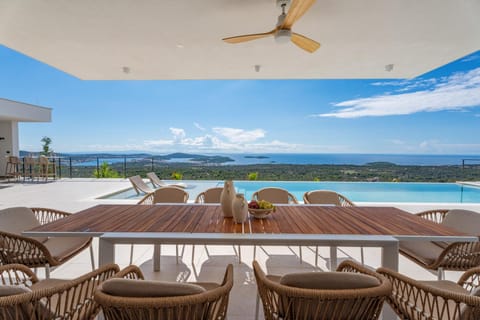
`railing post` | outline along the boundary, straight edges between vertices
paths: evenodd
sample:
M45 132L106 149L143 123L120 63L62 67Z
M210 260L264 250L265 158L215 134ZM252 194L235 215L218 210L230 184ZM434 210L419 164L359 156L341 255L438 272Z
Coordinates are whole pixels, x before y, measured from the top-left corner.
M154 172L154 158L152 154L151 165L151 171Z
M59 156L58 161L58 167L59 179L61 179L61 159Z
M124 177L126 180L126 157L124 154L124 166L123 167Z
M72 178L72 159L73 158L69 157L69 168L70 178Z
M97 178L100 178L99 163L99 157L96 157L97 172Z

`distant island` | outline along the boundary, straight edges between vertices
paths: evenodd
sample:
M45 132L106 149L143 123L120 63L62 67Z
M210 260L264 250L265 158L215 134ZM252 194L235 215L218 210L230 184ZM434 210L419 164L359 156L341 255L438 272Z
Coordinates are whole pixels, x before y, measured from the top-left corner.
M246 155L248 156L244 156L244 158L255 159L267 159L271 157L266 156L260 156Z

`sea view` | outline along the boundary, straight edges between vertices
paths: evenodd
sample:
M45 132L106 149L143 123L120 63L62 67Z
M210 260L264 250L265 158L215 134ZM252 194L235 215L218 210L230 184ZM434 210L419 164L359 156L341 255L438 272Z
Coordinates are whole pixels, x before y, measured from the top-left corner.
M228 156L236 161L229 163L238 165L257 164L309 164L356 165L363 165L374 162L388 162L400 165L461 165L463 159L475 159L478 161L469 161L468 164L476 163L480 163L480 155L432 155L410 154L331 154L327 153L323 154L303 154L287 153L281 154L221 154L224 156Z
M290 153L242 154L230 153L228 154L209 154L203 155L211 159L220 158L212 163L219 165L244 165L267 164L332 165L364 165L375 162L387 162L399 165L441 166L448 165L462 165L462 161L465 160L465 164L480 164L480 155L436 155L414 154L336 154L324 153L325 154ZM94 166L98 163L96 159L98 156L100 162L106 162L110 164L118 163L124 161L124 155L120 152L110 156L106 153L96 154L88 154L88 159L86 154L65 154L64 157L71 157L79 160L73 165ZM181 163L204 164L213 162L194 160L194 157L198 157L198 154L192 154L189 158L187 153L180 158L173 157L169 159L160 161L167 163ZM127 161L141 160L147 157L154 157L161 156L154 154L150 155L146 154L130 154L126 151ZM225 161L225 159L229 159L234 161Z

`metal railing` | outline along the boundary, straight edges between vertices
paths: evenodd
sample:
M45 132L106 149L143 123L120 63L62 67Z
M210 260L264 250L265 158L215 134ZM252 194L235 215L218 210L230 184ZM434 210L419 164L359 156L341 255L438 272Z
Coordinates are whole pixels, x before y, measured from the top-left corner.
M104 157L100 156L76 156L62 157L63 156L48 157L54 171L56 178L69 177L69 178L78 177L93 177L102 178L102 167L105 167L104 163L108 164L106 166L110 172L115 172L120 177L126 178L139 173L139 172L152 171L161 167L166 168L169 164L164 157L151 155L152 156L124 155L109 155ZM24 156L17 171L22 173L24 177L32 175L32 171L38 170L39 165L37 160L34 167L25 165L25 158Z

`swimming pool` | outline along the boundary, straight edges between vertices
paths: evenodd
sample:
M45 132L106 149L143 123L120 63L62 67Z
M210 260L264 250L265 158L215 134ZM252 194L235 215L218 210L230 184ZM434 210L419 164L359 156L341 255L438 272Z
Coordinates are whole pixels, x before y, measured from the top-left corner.
M439 203L480 203L480 188L454 183L398 183L366 182L296 182L274 181L234 181L235 189L240 193L244 193L247 199L250 199L253 193L259 189L266 187L275 187L284 188L296 196L299 201L302 200L304 192L312 190L324 189L338 192L344 195L354 202L400 202ZM193 188L187 190L190 195L190 200L194 200L198 193L208 188L218 186L223 186L223 181L184 181ZM142 197L135 194L132 188L125 191L101 197L101 199L138 199Z

